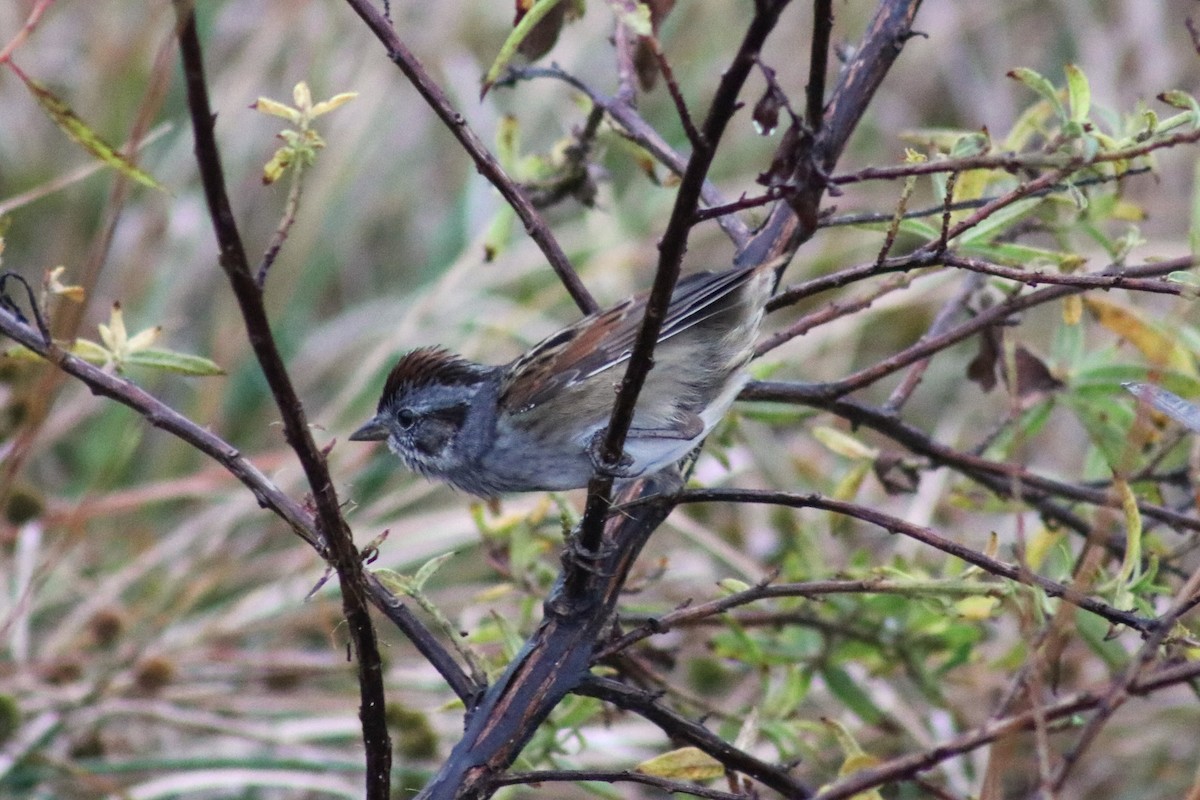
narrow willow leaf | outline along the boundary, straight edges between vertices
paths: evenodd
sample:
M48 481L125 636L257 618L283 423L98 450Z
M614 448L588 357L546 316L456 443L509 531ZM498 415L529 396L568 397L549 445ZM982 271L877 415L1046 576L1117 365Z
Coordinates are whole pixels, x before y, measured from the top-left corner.
M724 765L698 748L689 746L662 754L642 762L635 767L634 771L643 774L677 780L700 782L718 779L726 773Z
M480 96L485 96L495 82L517 53L522 42L539 22L562 0L537 0L531 8L514 27L502 45L494 61L485 76Z
M826 426L819 426L813 430L813 436L830 451L847 458L858 460L865 459L869 460L878 457L878 450L870 447L849 434Z
M310 116L314 118L330 112L338 108L358 96L358 92L344 92L336 95L327 100L316 103L313 107Z
M197 377L223 375L225 371L210 359L195 355L180 353L163 349L145 348L128 354L124 360L126 364L133 365Z
M422 590L430 578L449 560L457 554L452 551L430 559L424 563L415 574L412 579L413 588L418 591Z
M1144 318L1137 312L1113 302L1094 297L1085 297L1084 305L1094 314L1101 325L1125 339L1142 353L1150 364L1166 367L1193 376L1197 375L1196 364L1190 352L1179 341L1174 333Z
M1050 81L1032 69L1024 68L1017 68L1007 73L1009 77L1017 80L1041 96L1052 105L1059 117L1065 121L1068 117L1060 99L1059 94Z
M1136 578L1141 565L1142 543L1142 522L1136 498L1128 483L1122 479L1116 479L1113 484L1120 496L1126 527L1126 541L1124 558L1117 577L1118 581L1127 584Z
M969 621L981 621L991 618L993 611L1001 604L998 598L986 596L974 596L961 599L954 604L954 608L961 617Z
M72 354L91 364L103 366L113 360L113 353L98 343L85 339L80 338L75 340L70 349Z
M988 242L1033 212L1043 202L1043 198L1026 198L999 209L977 225L959 237L959 241L962 245L966 246Z
M1193 188L1188 236L1193 263L1200 257L1200 159L1194 164L1193 181Z
M134 181L148 187L158 189L164 188L151 175L136 166L97 134L62 100L40 83L28 77L9 62L18 76L25 84L43 110L64 133L94 157Z
M1084 73L1076 65L1068 63L1065 68L1071 119L1078 123L1084 122L1087 118L1090 111L1091 95L1089 83Z
M293 125L299 125L302 119L302 115L298 110L277 101L264 97L260 97L249 107L252 109L268 115L278 117L286 120Z

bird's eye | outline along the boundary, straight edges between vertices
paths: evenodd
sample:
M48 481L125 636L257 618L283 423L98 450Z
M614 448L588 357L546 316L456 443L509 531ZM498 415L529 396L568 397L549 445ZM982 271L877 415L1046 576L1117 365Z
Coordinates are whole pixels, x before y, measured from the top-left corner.
M412 410L406 409L401 409L396 415L397 422L401 428L406 430L411 428L417 420L417 415Z

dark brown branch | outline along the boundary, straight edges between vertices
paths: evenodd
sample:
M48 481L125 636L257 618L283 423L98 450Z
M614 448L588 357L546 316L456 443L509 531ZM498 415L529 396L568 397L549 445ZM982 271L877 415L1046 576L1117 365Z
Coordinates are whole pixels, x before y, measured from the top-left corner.
M781 143L781 148L795 148L793 153L777 153L774 161L796 164L788 184L796 187L796 193L777 206L754 238L739 254L739 263L760 263L785 253L792 253L818 229L820 219L818 208L828 186L827 174L832 170L868 105L910 37L912 24L922 0L881 0L864 36L854 52L854 57L841 69L839 80L825 106L819 130Z
M760 503L797 508L813 508L830 511L874 524L893 534L901 534L979 567L992 574L1029 586L1035 586L1050 596L1059 598L1116 624L1122 624L1142 632L1153 628L1156 621L1114 607L1084 595L1076 589L991 557L942 536L929 528L913 524L899 518L856 504L830 499L817 494L797 494L784 492L726 489L688 490L675 498L679 503L708 502L727 502Z
M672 148L660 134L641 117L634 108L597 91L581 80L556 66L544 67L532 66L509 70L506 77L498 82L496 86L504 86L523 80L541 77L553 78L564 82L586 95L594 105L604 110L611 119L618 124L627 138L650 153L653 157L677 175L682 175L687 165L687 159ZM732 216L727 215L718 217L718 223L737 247L743 247L750 237L750 231L742 221ZM710 182L705 180L700 198L709 206L721 206L726 202L717 188Z
M811 131L816 132L821 128L823 121L824 99L830 42L833 20L832 0L813 0L813 37L810 49L809 80L806 90L806 123Z
M324 459L313 440L302 405L273 338L260 291L249 264L227 195L214 131L215 119L208 97L201 47L191 2L176 0L175 6L188 105L195 141L195 155L220 252L219 261L228 278L246 325L248 337L281 414L286 440L296 453L314 497L320 530L338 574L343 600L343 612L357 656L361 706L360 711L366 755L366 796L375 800L390 798L391 743L386 724L381 662L374 628L369 614L361 558L340 510L340 504Z
M696 784L672 780L651 775L628 771L574 770L545 770L525 773L511 773L495 778L496 786L523 785L539 785L543 783L574 782L631 783L654 787L670 794L681 794L713 800L747 800L745 795L707 788Z
M633 712L657 725L674 739L695 746L723 764L730 771L746 775L790 798L808 798L813 796L810 789L789 775L785 768L767 763L729 744L703 726L684 717L662 705L655 694L630 688L614 680L590 676L579 686L576 693L596 698Z
M947 266L1008 279L1030 286L1047 285L1056 285L1104 289L1121 288L1133 291L1179 295L1186 291L1185 287L1178 283L1151 278L1131 278L1124 274L1100 273L1073 273L1047 272L1043 270L1029 270L990 263L980 259L962 256L949 252L942 258L943 264ZM1192 265L1189 261L1178 269L1189 269Z
M852 400L828 398L824 386L770 382L753 382L742 392L741 399L799 403L824 409L845 419L853 424L868 427L898 442L914 453L929 458L934 464L950 467L985 485L1001 496L1012 496L1011 480L1020 480L1021 498L1040 508L1037 501L1050 497L1108 507L1119 504L1112 494L1101 489L1059 481L1030 472L1015 464L994 461L962 452L935 441L919 429L879 409ZM1162 506L1141 501L1137 504L1142 514L1180 529L1200 531L1200 518ZM1059 510L1052 516L1084 534L1091 526ZM1115 552L1123 552L1118 542L1109 542L1108 547Z
M526 231L542 251L564 287L584 314L598 310L598 306L580 279L543 218L520 187L507 174L494 156L470 127L462 114L456 110L443 90L429 75L419 60L400 39L386 17L377 10L370 0L346 0L349 6L357 13L387 50L388 57L400 69L474 162L479 172L494 185L524 224Z
M615 466L621 460L625 438L631 425L641 389L652 366L654 349L680 270L695 212L709 169L726 126L737 108L738 97L763 45L789 0L758 0L755 14L732 62L722 75L701 131L705 148L693 153L683 174L671 215L661 239L659 263L640 330L621 383L599 455L604 463ZM608 512L613 481L610 476L598 475L589 484L588 499L579 534L579 544L586 551L596 552L601 546L604 519ZM576 592L585 582L579 569L572 570L568 564L566 587L569 594Z
M544 616L537 630L467 717L466 731L434 778L419 795L420 800L448 800L452 798L487 798L495 789L494 779L512 764L535 731L566 694L576 688L587 675L593 651L612 614L629 571L648 538L673 508L669 498L682 485L678 475L667 471L630 486L628 491L659 496L625 515L611 517L606 523L606 532L614 544L596 553L589 570L582 571L582 587L575 595L565 591L569 573L565 568L544 605Z
M310 512L282 491L236 448L206 428L192 421L130 381L75 357L54 344L47 345L39 333L4 311L0 311L0 333L23 345L88 387L96 395L109 398L131 409L152 425L175 436L220 464L251 491L260 505L278 516L326 560L330 556L317 525ZM418 650L440 673L454 692L464 700L475 695L479 689L463 672L450 654L404 604L368 573L366 577L370 601L393 621Z
M979 169L996 169L1012 171L1035 168L1053 168L1069 173L1097 164L1130 160L1161 149L1169 149L1179 145L1200 142L1200 130L1189 130L1163 137L1152 139L1142 144L1109 152L1099 153L1087 158L1061 154L1026 153L1009 153L994 155L984 155L886 167L870 167L853 173L831 176L828 181L836 186L872 180L895 180L911 176Z
M992 721L922 752L896 758L875 767L855 773L828 786L815 796L812 800L846 800L876 787L884 786L896 781L907 780L945 761L977 749L1008 735L1033 728L1039 715L1047 721L1059 721L1097 707L1103 701L1101 691L1084 691L1062 699L1050 705ZM1200 678L1200 662L1190 662L1156 671L1130 685L1130 694L1147 695L1163 689Z

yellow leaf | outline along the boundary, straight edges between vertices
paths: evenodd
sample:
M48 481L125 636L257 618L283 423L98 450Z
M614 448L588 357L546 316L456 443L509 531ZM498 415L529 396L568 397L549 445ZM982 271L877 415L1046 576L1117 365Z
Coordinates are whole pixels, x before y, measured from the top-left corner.
M821 426L814 429L813 436L830 451L847 458L858 460L874 460L878 455L878 450L862 443L857 438L833 428L825 426Z
M280 179L294 159L294 150L290 147L279 147L264 167L262 181L264 185L269 185Z
M962 618L972 621L981 621L989 618L992 612L999 604L999 599L987 596L972 596L960 600L955 603L955 609Z
M1066 325L1078 325L1082 319L1083 309L1082 297L1078 295L1071 295L1063 299L1063 320Z
M735 594L746 591L751 588L750 584L740 580L732 578L726 578L718 582L718 586L724 591L729 594Z
M327 100L319 102L313 106L310 116L314 118L334 110L358 96L358 92L347 92L340 93Z
M822 718L821 722L831 730L845 757L838 773L839 777L845 777L860 771L879 765L879 759L867 753L857 742L850 731L843 724L828 718ZM883 800L880 794L876 789L854 795L853 800Z
M1193 377L1197 376L1196 365L1191 355L1175 336L1143 318L1136 312L1110 301L1093 297L1083 298L1084 305L1094 314L1101 325L1130 342L1152 365L1170 368Z
M303 115L297 110L280 102L264 97L259 97L250 107L250 108L272 116L275 116L286 120L292 124L299 125Z
M1136 575L1141 566L1142 550L1142 521L1137 503L1137 499L1128 483L1123 479L1118 478L1114 482L1114 489L1119 493L1126 525L1126 538L1124 558L1117 577L1118 581L1129 583Z
M293 97L296 108L300 110L306 117L312 111L312 100L310 88L305 81L300 81L294 86L293 93Z
M1026 548L1025 559L1030 569L1036 571L1040 569L1046 557L1061 539L1063 535L1061 531L1054 531L1042 526L1029 540Z
M128 340L127 349L130 353L149 348L158 340L161 334L162 330L161 326L156 326L142 330Z
M94 365L105 365L112 359L112 353L96 342L82 338L76 340L70 349L72 354Z
M725 768L721 763L698 748L689 746L665 753L638 764L634 769L638 773L677 780L684 780L699 782L718 779L725 774Z

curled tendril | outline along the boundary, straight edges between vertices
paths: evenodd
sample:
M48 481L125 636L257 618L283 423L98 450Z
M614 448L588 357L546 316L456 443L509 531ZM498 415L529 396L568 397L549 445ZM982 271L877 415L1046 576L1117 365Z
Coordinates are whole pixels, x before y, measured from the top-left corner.
M33 316L37 328L46 344L51 344L51 334L29 282L22 275L9 271L0 273L0 307L11 313L22 323L28 325L29 321L22 312L16 301L9 293L7 286L10 280L14 280L23 286L27 297L28 304Z

